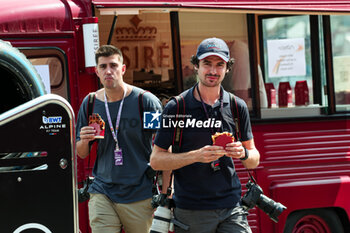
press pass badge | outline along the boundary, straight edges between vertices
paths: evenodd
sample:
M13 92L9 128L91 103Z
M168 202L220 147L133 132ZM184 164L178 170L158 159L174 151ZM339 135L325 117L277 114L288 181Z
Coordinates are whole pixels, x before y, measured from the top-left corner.
M114 150L115 164L117 166L123 165L123 161L122 150L120 148L117 148Z

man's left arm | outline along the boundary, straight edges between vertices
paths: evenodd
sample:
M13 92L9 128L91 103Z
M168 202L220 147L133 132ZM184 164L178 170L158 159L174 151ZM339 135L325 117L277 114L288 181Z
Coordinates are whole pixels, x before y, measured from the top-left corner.
M258 150L257 150L255 146L254 139L250 139L252 140L244 141L243 140L242 144L244 152L243 155L241 155L240 159L245 167L248 169L252 169L257 167L259 164L260 158L260 154ZM245 147L246 150L244 150Z
M256 149L254 141L253 133L252 131L250 117L248 108L246 105L244 101L242 101L239 105L238 111L239 111L240 120L240 124L239 125L241 134L240 137L240 141L236 142L236 149L240 152L236 154L235 158L240 159L244 166L248 169L253 169L257 167L259 165L260 155L259 151Z

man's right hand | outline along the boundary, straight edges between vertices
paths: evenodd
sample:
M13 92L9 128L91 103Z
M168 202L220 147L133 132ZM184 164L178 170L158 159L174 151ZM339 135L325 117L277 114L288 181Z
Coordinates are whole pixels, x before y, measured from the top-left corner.
M90 150L89 146L89 142L94 140L96 131L94 128L94 127L89 126L85 126L81 128L80 135L80 139L81 140L77 141L76 146L78 156L83 159L87 157L89 154Z
M223 156L227 153L222 146L207 145L199 149L195 152L192 154L197 157L196 158L195 160L199 161L197 162L208 163L218 160L219 158Z
M94 128L94 127L89 126L85 126L81 128L80 135L80 140L82 140L86 143L87 143L95 139L95 135L96 131Z

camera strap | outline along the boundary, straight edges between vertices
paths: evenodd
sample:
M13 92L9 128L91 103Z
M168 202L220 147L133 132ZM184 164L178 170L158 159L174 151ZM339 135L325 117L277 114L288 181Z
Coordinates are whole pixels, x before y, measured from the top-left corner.
M152 180L153 182L152 192L154 195L159 194L159 190L157 184L159 175L159 171L155 171L149 166L146 171L146 174L148 178L155 178ZM141 125L144 121L144 111L143 98L145 93L150 92L147 90L143 90L139 93L138 98L138 102L139 116L141 121ZM145 133L150 131L153 132L153 129L144 129L143 127L142 132L143 133ZM156 135L153 135L152 140L152 145L153 147L154 140L154 136Z
M172 152L175 153L179 153L180 151L182 139L183 128L181 128L177 126L174 131L172 147ZM176 101L177 107L176 122L182 115L183 121L185 118L185 101L183 96L179 95L179 96L172 97L171 99L173 99Z
M240 118L238 110L238 107L235 95L229 92L230 98L230 102L231 110L235 125L236 137L238 141L241 141L241 137L240 122ZM256 182L254 178L248 169L246 167L246 170L248 174L250 179L256 184Z
M143 90L139 93L138 98L138 102L139 114L141 122L141 124L144 122L143 119L144 112L143 99L145 93L150 92L146 90ZM144 129L143 127L142 131L144 132L153 131L152 129Z
M172 147L172 153L179 153L180 151L182 139L183 128L181 128L177 126L174 130L173 140ZM184 121L185 115L185 101L183 96L179 95L180 96L173 96L169 101L172 99L174 99L176 103L177 107L176 122L181 117L182 117ZM172 191L172 187L173 175L174 177L173 170L170 175L169 186L168 186L166 195L169 197L171 195Z

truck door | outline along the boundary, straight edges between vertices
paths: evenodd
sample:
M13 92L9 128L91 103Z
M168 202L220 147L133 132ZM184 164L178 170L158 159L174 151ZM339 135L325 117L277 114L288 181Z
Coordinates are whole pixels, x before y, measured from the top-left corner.
M1 210L0 215L0 231L13 233L28 232L34 232L33 229L39 230L46 233L57 232L78 233L77 219L76 182L76 169L74 157L74 114L68 102L60 96L52 94L48 94L39 97L4 113L0 115L0 131L3 136L1 141L0 150L0 201Z

